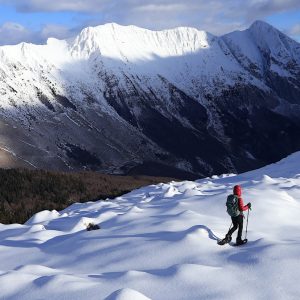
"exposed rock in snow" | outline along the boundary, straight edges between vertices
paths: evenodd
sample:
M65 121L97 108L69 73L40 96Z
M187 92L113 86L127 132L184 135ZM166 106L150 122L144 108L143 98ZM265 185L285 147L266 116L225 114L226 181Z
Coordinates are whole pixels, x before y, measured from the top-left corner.
M41 168L78 169L93 169L114 173L142 173L185 176L192 174L204 175L249 170L277 160L290 153L300 149L298 134L300 127L300 45L268 24L258 21L245 31L231 33L220 37L192 28L182 27L170 30L152 31L132 26L123 26L112 24L86 28L76 37L67 41L50 38L45 45L22 44L0 47L0 122L2 137L0 144L0 154L6 158L1 160L3 166L16 165Z

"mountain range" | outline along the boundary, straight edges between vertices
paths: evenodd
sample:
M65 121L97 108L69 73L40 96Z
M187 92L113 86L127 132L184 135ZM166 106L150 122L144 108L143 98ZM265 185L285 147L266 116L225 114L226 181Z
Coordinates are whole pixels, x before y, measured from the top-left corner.
M66 40L49 39L45 45L23 44L0 47L0 167L23 167L64 170L78 170L87 169L116 174L142 174L180 177L201 176L232 172L241 172L257 168L280 159L300 149L300 44L265 22L256 21L246 30L233 32L219 37L197 29L184 27L161 31L152 31L132 26L121 26L114 23L83 29L77 37Z

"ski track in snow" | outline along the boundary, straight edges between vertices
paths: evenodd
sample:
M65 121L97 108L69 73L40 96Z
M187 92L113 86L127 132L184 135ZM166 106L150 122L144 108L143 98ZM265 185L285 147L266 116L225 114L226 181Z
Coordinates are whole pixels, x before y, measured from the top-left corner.
M188 181L154 185L145 187L113 200L74 204L62 211L43 211L35 215L24 225L0 225L0 299L104 299L108 300L179 299L299 299L300 253L300 171L299 167L300 151L280 162L261 169L236 176L232 175L216 176L192 182ZM236 184L242 184L244 203L251 201L253 208L249 218L248 244L242 247L218 246L217 240L224 237L230 224L230 219L227 215L225 206L226 198ZM101 225L101 229L89 232L84 229L90 221Z

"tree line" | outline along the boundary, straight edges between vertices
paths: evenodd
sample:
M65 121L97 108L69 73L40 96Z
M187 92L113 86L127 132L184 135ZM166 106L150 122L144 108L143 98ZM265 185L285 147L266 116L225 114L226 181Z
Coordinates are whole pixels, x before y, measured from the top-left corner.
M43 210L61 210L76 202L84 202L117 197L132 190L147 185L172 180L167 178L140 176L118 176L101 174L96 172L80 172L74 173L56 172L41 170L15 169L0 169L0 223L8 224L13 223L24 223L34 214Z

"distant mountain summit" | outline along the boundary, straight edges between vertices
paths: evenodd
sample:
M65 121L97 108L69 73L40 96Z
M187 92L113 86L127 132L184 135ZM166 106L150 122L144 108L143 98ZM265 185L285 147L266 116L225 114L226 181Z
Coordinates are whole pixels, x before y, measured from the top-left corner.
M23 44L0 47L0 124L1 128L0 153L2 167L20 166L66 170L91 169L112 173L137 173L183 177L209 175L216 173L245 171L276 161L289 154L300 149L300 44L268 24L257 20L248 30L235 32L219 37L193 28L183 27L161 31L152 31L132 26L122 26L114 24L86 28L75 38L67 40L48 39L46 45Z

